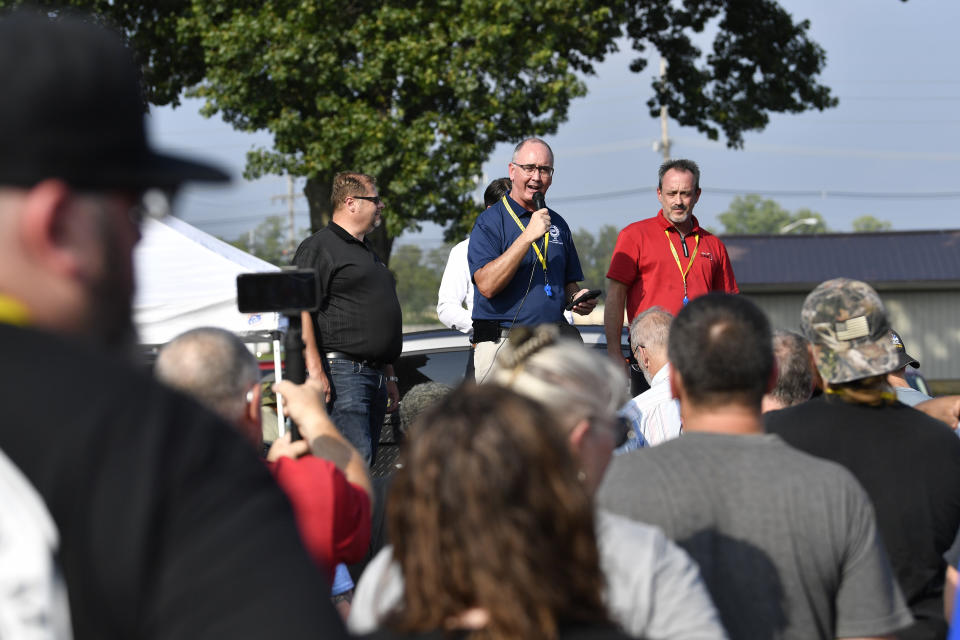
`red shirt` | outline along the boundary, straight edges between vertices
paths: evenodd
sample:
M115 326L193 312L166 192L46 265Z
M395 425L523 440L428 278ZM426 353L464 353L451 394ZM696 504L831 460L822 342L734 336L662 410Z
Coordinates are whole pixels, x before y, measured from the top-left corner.
M739 292L725 247L717 237L701 228L695 216L691 216L693 227L684 239L690 258L684 256L679 231L663 216L662 209L657 216L636 222L623 229L618 236L607 277L628 286L626 309L630 320L643 311L654 306L660 306L676 316L683 305L684 283L677 258L685 271L692 260L686 280L686 292L689 300L712 291ZM677 260L670 248L671 244L676 251Z
M283 457L267 465L277 483L291 502L300 536L308 552L328 574L332 581L333 569L339 562L352 563L362 560L368 548L371 532L371 504L366 490L349 482L344 474L330 461L309 455L296 459Z

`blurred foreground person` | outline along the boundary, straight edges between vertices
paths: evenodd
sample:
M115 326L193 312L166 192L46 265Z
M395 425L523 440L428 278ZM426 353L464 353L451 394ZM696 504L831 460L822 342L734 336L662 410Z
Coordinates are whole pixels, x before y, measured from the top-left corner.
M896 576L916 620L915 626L897 636L904 639L943 638L947 630L943 612L944 554L951 546L960 526L960 439L944 424L899 402L885 376L903 366L903 353L891 339L889 318L878 294L864 282L839 277L820 284L804 301L800 326L812 344L817 366L825 386L823 396L801 405L766 415L766 427L796 449L838 463L851 471L869 495L876 511L878 524Z
M395 463L388 472L372 479L374 495L374 507L371 518L371 533L369 549L361 561L350 566L350 572L357 581L371 560L376 557L388 542L385 518L387 501L397 463ZM400 432L404 438L419 414L451 392L451 386L432 381L415 385L406 392L401 401L398 411L400 422Z
M327 587L298 538L290 507L251 448L223 421L123 361L119 352L132 344L133 247L140 238L140 196L151 186L172 190L186 180L226 180L227 176L215 168L156 153L147 145L137 67L118 37L79 19L50 20L46 15L6 14L0 20L0 339L5 365L0 377L5 409L0 446L0 636L14 638L289 638L342 637L343 630L331 606L321 606Z
M877 528L870 500L851 474L840 466L796 451L775 436L764 434L760 409L762 395L772 386L774 365L769 324L762 311L745 297L711 292L690 302L672 322L669 346L671 388L680 403L685 435L667 443L615 458L599 497L605 508L658 525L696 560L731 638L738 640L887 637L912 621L891 571Z
M405 587L398 603L373 638L415 637L542 638L628 638L610 622L602 600L604 581L597 556L592 507L567 446L539 405L512 392L490 387L462 387L423 414L405 451L404 465L396 475L388 508L389 526Z
M285 411L295 419L303 439L291 443L289 431L271 445L267 457L268 468L291 502L305 546L323 570L331 572L336 564L356 562L363 558L370 540L372 485L363 459L335 427L326 413L320 390L313 381L300 385L285 381L274 386L283 394ZM192 396L235 426L258 452L263 446L260 404L260 373L256 359L239 338L223 329L208 327L190 330L178 336L162 349L154 367L159 380Z
M626 427L618 418L617 411L627 397L622 370L602 355L573 340L559 338L559 329L549 324L535 328L513 331L501 351L487 381L492 387L506 386L534 400L550 399L549 406L540 405L538 410L566 443L573 456L581 486L591 498L604 475L615 445L624 438ZM653 640L727 638L695 565L689 556L665 538L659 529L600 510L596 516L596 534L606 591L606 605L612 619L632 635ZM349 625L353 631L370 630L396 602L403 588L398 569L392 568L389 548L371 563L359 584ZM477 475L470 482L489 483L499 479L499 474ZM531 550L544 542L542 534L524 539ZM450 461L451 473L468 468ZM398 541L399 531L390 528L391 540ZM562 553L553 560L562 564L568 561ZM420 435L416 427L409 437L415 441ZM390 505L397 504L397 496L392 495ZM480 420L483 414L477 412L473 419ZM544 574L543 583L552 580Z

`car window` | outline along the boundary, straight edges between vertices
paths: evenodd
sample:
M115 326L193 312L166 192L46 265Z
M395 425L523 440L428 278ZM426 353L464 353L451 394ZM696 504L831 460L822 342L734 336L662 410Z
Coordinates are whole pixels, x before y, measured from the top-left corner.
M459 385L463 380L468 358L471 352L469 348L458 348L460 349L417 354L405 354L400 357L394 368L399 381L400 398L404 396L409 389L418 384L431 381L441 383L453 387Z

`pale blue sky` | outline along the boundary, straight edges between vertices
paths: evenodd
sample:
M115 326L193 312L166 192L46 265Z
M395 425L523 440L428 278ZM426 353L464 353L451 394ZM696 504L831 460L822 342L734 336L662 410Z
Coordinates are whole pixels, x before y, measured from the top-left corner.
M827 52L827 67L821 78L840 100L839 108L796 115L774 115L765 131L747 135L744 150L730 150L695 131L670 123L674 157L691 157L701 165L703 193L695 211L702 224L720 230L718 219L736 193L761 193L791 210L804 207L823 214L832 229L850 230L852 220L866 213L891 222L896 230L960 227L954 212L960 207L960 74L956 61L960 4L954 0L782 0L795 17L811 20L811 35ZM555 151L557 172L546 201L574 227L595 230L606 223L621 227L657 212L654 191L660 155L651 148L660 135L659 120L649 117L645 104L650 94L649 74L639 76L626 69L632 52L625 49L597 67L597 75L587 79L590 94L574 103L568 121L549 140ZM232 238L255 226L267 215L285 213L286 207L269 196L286 192L285 178L273 176L250 183L240 177L247 149L270 142L269 134L241 135L219 120L199 117L195 101L176 109L155 109L150 130L156 146L220 161L234 172L238 180L231 188L190 188L179 201L180 217L211 233ZM500 145L484 168L489 178L505 175L512 145ZM415 237L424 246L439 245L442 231L432 225ZM296 205L300 226L308 226L306 206L301 197ZM581 199L577 196L642 190L626 196ZM406 234L400 242L415 239Z

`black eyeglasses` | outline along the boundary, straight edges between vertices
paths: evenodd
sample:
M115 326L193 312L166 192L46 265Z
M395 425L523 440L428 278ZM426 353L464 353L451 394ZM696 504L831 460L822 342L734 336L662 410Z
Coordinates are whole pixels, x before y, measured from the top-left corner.
M525 164L512 163L513 164L522 170L527 174L532 174L536 171L549 177L553 175L555 170L554 167L545 165Z
M630 368L633 372L642 373L642 369L639 364L639 362L641 359L638 354L638 351L644 349L646 345L638 344L631 346L631 351L634 357L638 361L635 363L631 363Z
M382 201L380 196L362 196L358 195L356 196L350 196L356 199L361 199L369 201L375 204L375 205L379 205Z

